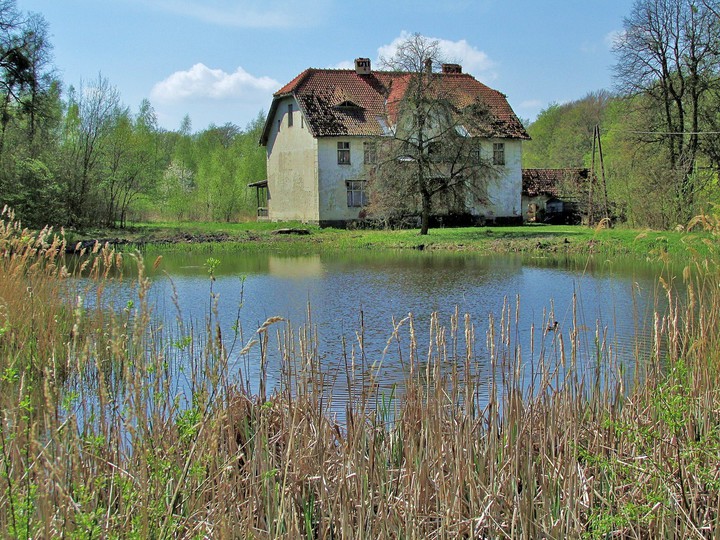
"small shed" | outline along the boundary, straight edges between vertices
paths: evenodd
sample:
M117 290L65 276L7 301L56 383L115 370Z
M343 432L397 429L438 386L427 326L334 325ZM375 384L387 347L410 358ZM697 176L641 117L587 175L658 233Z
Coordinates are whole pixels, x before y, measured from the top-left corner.
M590 177L590 171L586 168L565 168L561 169L522 169L522 210L524 222L579 223L581 219L579 202L587 188Z

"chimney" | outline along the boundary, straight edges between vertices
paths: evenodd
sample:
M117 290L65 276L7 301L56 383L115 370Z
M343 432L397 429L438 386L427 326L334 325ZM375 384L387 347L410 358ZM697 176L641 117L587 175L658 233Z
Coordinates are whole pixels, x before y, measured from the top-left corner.
M442 65L442 73L447 74L461 74L462 72L462 66L458 64L454 64L444 63Z
M361 75L367 75L371 73L371 62L369 58L355 58L355 68L356 74Z
M424 60L424 62L425 72L428 74L432 73L432 59L430 58L428 58Z

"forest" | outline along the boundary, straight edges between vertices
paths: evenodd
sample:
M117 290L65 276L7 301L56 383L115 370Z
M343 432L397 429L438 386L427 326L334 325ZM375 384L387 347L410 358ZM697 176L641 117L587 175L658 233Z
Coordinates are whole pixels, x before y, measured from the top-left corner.
M78 229L96 226L115 228L139 221L241 221L255 218L255 194L246 184L266 178L264 149L257 144L265 120L263 111L244 128L230 123L193 132L191 119L187 116L177 132L160 128L152 104L146 99L134 111L124 104L116 88L104 75L66 87L53 61L48 25L41 15L20 13L14 0L0 0L0 208L7 205L26 226L60 225ZM574 102L549 105L533 122L525 122L532 139L524 145L523 168L592 167L607 196L603 202L606 214L618 225L667 229L685 225L691 217L710 211L719 200L717 178L720 153L720 10L715 0L639 0L634 3L615 42L614 88L597 90ZM579 199L583 194L567 193Z
M58 77L53 61L48 25L41 15L19 13L14 0L0 0L0 207L9 206L26 227L41 227L48 224L81 229L96 226L112 228L125 226L131 221L183 221L237 221L255 215L255 194L245 186L250 182L265 178L265 151L257 144L265 120L262 112L244 128L229 123L193 133L191 119L186 116L179 131L168 131L159 127L152 105L145 99L135 111L124 104L116 88L101 74L92 80L66 87Z
M709 0L637 0L625 20L624 31L615 41L614 89L592 92L580 99L567 103L549 105L527 129L533 140L523 146L523 167L530 168L588 167L594 170L602 188L606 188L609 213L615 222L638 228L668 229L685 226L692 217L713 211L720 200L718 189L718 167L720 163L720 14L718 2ZM600 136L594 136L598 127Z

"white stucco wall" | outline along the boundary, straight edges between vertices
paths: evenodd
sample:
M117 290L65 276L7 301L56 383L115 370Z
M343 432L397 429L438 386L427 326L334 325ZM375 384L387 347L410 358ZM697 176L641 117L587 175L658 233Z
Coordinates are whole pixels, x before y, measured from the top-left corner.
M317 141L310 133L294 98L288 98L279 102L268 139L267 148L267 166L269 198L268 203L269 219L273 221L296 220L307 222L316 222L320 219L319 215ZM289 103L293 103L293 125L289 127L287 116Z
M319 199L320 219L325 221L353 220L358 218L361 208L355 207L348 207L346 180L364 180L364 143L373 139L361 137L328 137L318 140ZM350 142L350 164L338 164L337 149L337 142Z
M522 213L521 195L522 191L522 171L521 167L522 151L522 141L513 139L490 139L481 143L481 154L484 159L491 160L493 155L493 143L504 143L505 153L505 166L499 168L500 175L496 178L490 180L487 189L489 203L484 205L476 202L472 203L472 213L490 218L503 218L520 217Z
M347 206L347 180L361 180L365 178L364 151L363 143L374 139L365 137L325 137L318 139L313 138L303 121L302 114L293 98L288 98L278 103L268 138L267 151L267 164L269 195L269 218L274 221L287 220L298 220L306 222L327 222L356 220L363 208ZM505 147L505 166L500 169L500 176L489 181L487 191L489 204L478 203L472 195L468 195L468 210L475 215L491 219L520 217L524 214L521 200L522 182L521 162L522 144L521 140L503 139L492 139L481 142L483 159L492 159L494 142L503 142ZM350 164L338 164L337 142L350 142ZM289 103L293 103L294 126L288 127L287 116Z
M334 221L353 220L358 218L361 208L347 206L347 193L346 180L362 180L365 176L363 143L374 139L362 137L329 137L317 140L318 157L319 219L323 221ZM487 191L489 200L489 204L481 204L473 199L469 201L468 208L473 214L490 218L520 218L522 214L521 192L522 188L522 172L521 168L522 144L521 140L503 139L491 139L482 142L482 154L485 159L492 159L494 142L503 142L505 147L505 166L500 169L500 176L489 181ZM349 142L351 156L349 165L340 165L337 161L337 143L342 141Z

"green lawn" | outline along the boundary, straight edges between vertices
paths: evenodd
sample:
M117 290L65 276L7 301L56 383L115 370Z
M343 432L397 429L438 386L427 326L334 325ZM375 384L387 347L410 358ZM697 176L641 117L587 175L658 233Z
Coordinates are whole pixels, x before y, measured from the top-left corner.
M531 225L504 227L433 228L427 236L421 236L417 230L349 230L325 228L297 223L208 223L192 222L188 223L136 223L123 230L97 230L69 233L71 242L83 239L120 239L144 245L162 245L165 250L171 245L178 249L189 244L208 243L222 243L224 249L325 250L368 249L425 249L493 253L504 252L515 253L600 254L608 256L662 257L666 255L675 260L682 260L695 254L705 255L717 241L716 233L707 232L659 231L622 229L596 229L580 226L548 225ZM310 231L308 235L290 235L274 234L277 229L294 228Z

